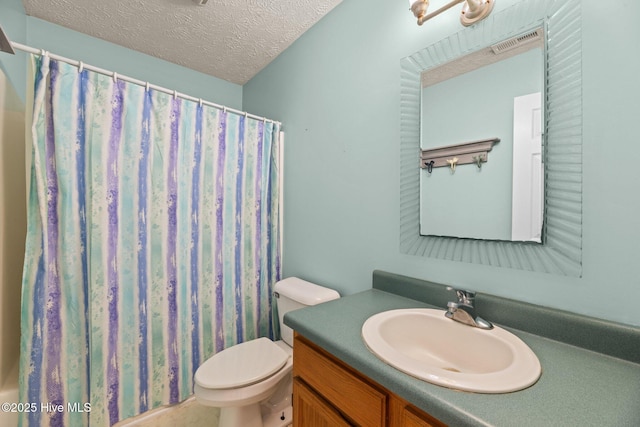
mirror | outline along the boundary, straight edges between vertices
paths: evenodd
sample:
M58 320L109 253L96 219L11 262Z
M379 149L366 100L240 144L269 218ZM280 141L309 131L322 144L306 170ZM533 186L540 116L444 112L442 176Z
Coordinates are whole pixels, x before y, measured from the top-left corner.
M581 0L523 0L493 14L485 20L442 39L401 60L400 133L400 249L403 254L552 274L582 277L582 129ZM544 219L541 244L519 241L504 241L428 235L420 235L420 179L421 173L416 156L420 151L420 118L421 72L432 68L537 27L544 27L545 65L544 102L542 106L545 112ZM489 152L489 161L481 167L491 166L493 152Z
M544 74L544 30L539 27L421 72L421 154L425 161L420 177L420 234L474 239L541 242L544 199L542 146ZM500 143L489 147L490 153L475 146L468 146L471 152L467 153L467 143L490 139Z

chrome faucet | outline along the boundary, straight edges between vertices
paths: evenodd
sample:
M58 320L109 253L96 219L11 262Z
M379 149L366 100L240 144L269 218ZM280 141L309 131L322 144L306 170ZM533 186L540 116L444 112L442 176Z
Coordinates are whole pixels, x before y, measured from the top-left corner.
M474 305L475 297L475 292L447 287L447 290L455 291L458 301L456 302L448 302L448 308L445 314L446 317L464 324L484 329L492 329L494 325L477 315Z

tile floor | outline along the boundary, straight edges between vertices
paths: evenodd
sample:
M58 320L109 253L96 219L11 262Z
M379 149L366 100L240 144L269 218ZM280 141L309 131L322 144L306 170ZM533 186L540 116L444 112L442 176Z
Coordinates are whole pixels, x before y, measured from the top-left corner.
M164 407L119 422L113 427L217 427L219 419L219 409L198 404L193 396L176 405Z

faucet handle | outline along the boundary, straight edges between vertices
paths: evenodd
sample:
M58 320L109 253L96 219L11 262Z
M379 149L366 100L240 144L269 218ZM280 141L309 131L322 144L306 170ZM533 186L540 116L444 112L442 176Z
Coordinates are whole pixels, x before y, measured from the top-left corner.
M469 305L473 305L473 302L475 298L476 293L473 291L460 289L451 287L452 286L447 286L447 290L454 291L459 301L457 302Z

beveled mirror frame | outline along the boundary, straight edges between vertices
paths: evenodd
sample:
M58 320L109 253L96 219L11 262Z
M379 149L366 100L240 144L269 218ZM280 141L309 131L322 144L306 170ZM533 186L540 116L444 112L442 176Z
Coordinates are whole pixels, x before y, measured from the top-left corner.
M582 276L582 103L581 0L524 0L490 16L476 25L464 29L401 60L400 149L400 251L405 254L577 277ZM541 25L545 27L545 59L546 65L545 88L545 209L543 231L543 244L429 236L421 236L419 231L420 187L420 170L418 163L420 144L420 116L421 72L450 61L456 58Z

